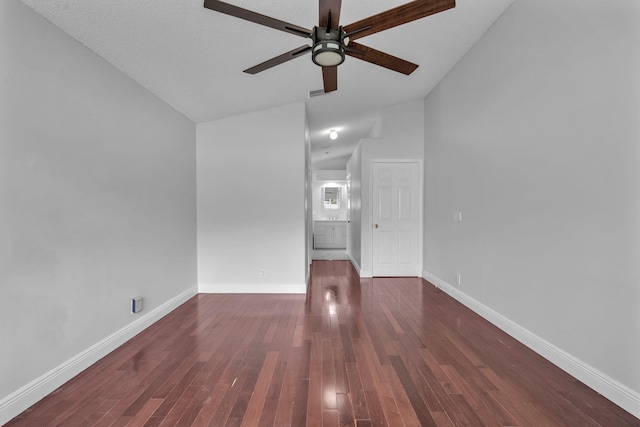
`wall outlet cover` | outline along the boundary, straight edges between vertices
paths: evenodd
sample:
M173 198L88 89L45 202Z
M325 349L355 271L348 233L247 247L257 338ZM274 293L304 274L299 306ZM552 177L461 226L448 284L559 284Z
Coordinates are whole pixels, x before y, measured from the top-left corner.
M131 313L138 313L143 310L142 309L142 297L138 296L131 299Z

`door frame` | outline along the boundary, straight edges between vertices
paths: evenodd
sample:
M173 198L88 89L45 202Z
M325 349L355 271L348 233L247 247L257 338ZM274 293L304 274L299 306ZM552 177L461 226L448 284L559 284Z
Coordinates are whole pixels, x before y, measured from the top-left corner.
M369 181L370 185L369 194L369 214L367 220L368 222L367 226L369 230L369 239L370 245L368 253L369 259L369 264L371 267L371 277L375 277L374 272L373 257L374 249L374 239L373 235L374 231L373 224L374 211L373 200L374 189L373 166L376 163L417 163L419 171L418 178L418 247L418 259L416 277L422 277L423 273L424 243L424 165L423 159L405 158L407 159L370 159L369 166Z

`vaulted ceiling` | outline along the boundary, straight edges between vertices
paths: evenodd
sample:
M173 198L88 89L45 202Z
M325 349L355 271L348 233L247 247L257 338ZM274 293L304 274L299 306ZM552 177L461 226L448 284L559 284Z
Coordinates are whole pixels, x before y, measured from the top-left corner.
M306 102L312 146L312 161L317 169L341 169L360 138L367 137L382 107L425 97L514 0L457 0L456 8L360 39L361 43L417 64L419 68L408 76L349 57L338 69L338 91L309 99L309 92L323 88L321 69L306 55L255 75L245 74L243 70L304 44L302 38L206 9L201 0L21 0L26 4L105 59L196 123L207 121L295 102ZM231 4L307 28L318 25L318 0L227 0ZM347 24L403 4L408 0L343 0L340 23ZM341 135L334 143L327 137L330 129L338 129Z

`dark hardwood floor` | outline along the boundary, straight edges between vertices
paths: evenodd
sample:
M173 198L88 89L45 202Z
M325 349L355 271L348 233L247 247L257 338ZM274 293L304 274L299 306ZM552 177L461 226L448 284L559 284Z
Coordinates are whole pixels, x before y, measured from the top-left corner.
M286 295L201 294L195 297L10 422L8 426L174 426L432 426L640 426L640 421L531 351L426 282L416 278L359 279L348 261L314 261L310 296Z

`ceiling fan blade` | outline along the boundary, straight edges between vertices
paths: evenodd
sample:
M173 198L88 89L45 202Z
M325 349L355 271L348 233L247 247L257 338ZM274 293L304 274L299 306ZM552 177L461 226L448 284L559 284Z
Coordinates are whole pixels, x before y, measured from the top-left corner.
M212 10L269 27L283 31L303 37L308 37L312 31L308 29L279 20L245 9L226 3L216 0L204 0L204 7Z
M312 46L304 45L300 47L268 60L248 69L244 70L245 73L252 74L256 74L260 72L270 68L296 58L310 51Z
M418 65L369 47L354 42L350 42L345 54L382 67L408 75L418 68Z
M370 28L352 35L351 40L364 37L385 30L450 9L455 7L455 0L416 0L411 2L361 20L343 27L343 30L348 34L362 29L370 26Z
M333 66L329 67L322 67L323 80L324 86L324 92L326 93L337 90L337 66Z
M339 28L339 23L341 4L341 0L319 0L319 27L327 27L329 23L329 14L330 16L330 28L336 30Z

